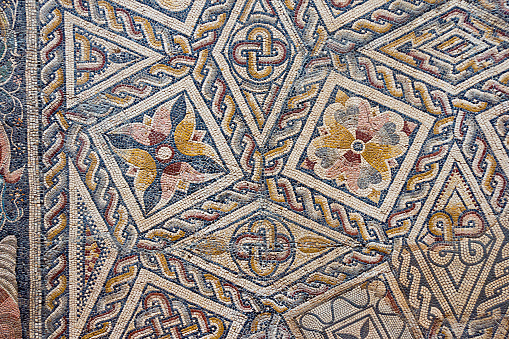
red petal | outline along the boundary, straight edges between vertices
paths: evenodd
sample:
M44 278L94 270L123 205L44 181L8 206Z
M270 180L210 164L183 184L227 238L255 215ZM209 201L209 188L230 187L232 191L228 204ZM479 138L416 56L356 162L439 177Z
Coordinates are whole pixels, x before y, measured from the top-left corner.
M349 150L343 155L346 160L352 163L360 163L361 161L361 157L360 155L353 152L354 151Z
M372 138L372 134L368 132L370 131L360 130L356 130L356 139L362 140L365 143L371 140Z

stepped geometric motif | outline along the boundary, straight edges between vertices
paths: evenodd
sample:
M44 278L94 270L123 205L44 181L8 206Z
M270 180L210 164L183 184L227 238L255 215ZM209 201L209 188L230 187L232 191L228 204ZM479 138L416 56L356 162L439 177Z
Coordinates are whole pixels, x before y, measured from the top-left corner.
M470 14L473 8L465 2L459 1L450 1L438 11L429 12L410 23L371 43L360 49L362 53L391 67L396 67L402 71L426 82L432 85L438 84L439 87L452 94L457 94L484 80L497 75L506 70L509 65L507 58L508 32L503 21L487 13L481 11L474 16Z

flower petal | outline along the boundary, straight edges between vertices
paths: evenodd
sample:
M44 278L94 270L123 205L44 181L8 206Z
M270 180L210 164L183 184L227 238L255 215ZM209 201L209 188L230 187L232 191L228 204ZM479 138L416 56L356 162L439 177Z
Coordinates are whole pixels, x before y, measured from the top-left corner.
M370 187L370 185L375 185L381 183L383 180L382 175L374 168L368 164L366 164L360 167L360 175L356 185L358 185L360 189L366 189Z
M312 142L313 146L317 149L325 147L334 148L345 149L349 149L351 144L355 139L351 133L346 128L336 122L328 126L330 133L317 138Z
M351 163L357 163L355 164L361 163L361 155L353 152L352 150L349 150L343 154L343 157Z
M399 146L385 145L377 144L379 143L370 142L365 145L365 149L362 156L368 163L381 173L385 180L389 174L390 170L386 162L386 160L397 157L403 153L403 149Z
M371 131L363 130L357 130L356 133L356 139L362 140L365 144L366 143L372 139L373 135L374 134L369 132Z

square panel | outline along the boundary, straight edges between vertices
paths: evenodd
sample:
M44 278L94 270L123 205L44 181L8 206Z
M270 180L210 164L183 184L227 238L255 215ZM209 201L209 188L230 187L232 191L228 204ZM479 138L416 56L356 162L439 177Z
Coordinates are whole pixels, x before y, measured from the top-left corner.
M304 185L313 188L329 197L380 220L386 219L400 192L428 133L435 119L426 113L359 83L353 81L338 73L331 73L324 86L282 173ZM363 125L357 123L363 119L370 122ZM344 102L336 102L337 97Z
M113 116L90 128L89 132L115 183L127 205L139 229L143 232L175 215L215 194L218 190L223 189L244 176L213 117L195 86L193 81L189 78L184 78L178 82L158 92L137 104ZM179 200L172 200L160 210L148 212L144 211L142 199L136 195L136 183L127 182L124 169L120 165L123 161L115 156L114 149L107 135L119 126L155 107L181 95L186 96L195 106L196 112L206 124L206 133L210 133L212 141L217 148L217 153L220 158L223 175L201 189L185 196ZM137 176L142 175L141 171L146 167L147 177L154 181L157 168L132 162L130 166L138 169ZM175 188L187 192L187 187ZM148 159L151 166L156 161ZM143 151L142 155L148 157L147 152Z

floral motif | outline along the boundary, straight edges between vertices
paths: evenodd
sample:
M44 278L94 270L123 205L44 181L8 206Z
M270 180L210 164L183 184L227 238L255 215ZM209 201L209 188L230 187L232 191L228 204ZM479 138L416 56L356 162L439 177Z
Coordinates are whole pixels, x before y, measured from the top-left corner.
M397 166L396 159L404 154L408 146L409 136L416 125L403 119L400 115L389 111L380 114L378 106L373 108L367 100L356 97L351 97L343 103L337 102L330 105L326 108L323 118L323 125L319 129L320 136L312 140L307 152L308 158L307 167L311 169L322 179L335 180L338 185L345 184L349 191L359 196L367 196L376 191L380 191L387 188L391 180L391 168Z
M158 107L152 117L145 115L143 123L135 122L122 125L109 133L115 135L125 135L146 146L158 146L155 150L155 159L150 152L139 148L123 149L117 148L110 142L111 150L129 165L126 175L134 178L134 189L141 206L145 211L145 192L151 186L158 176L158 163L154 160L164 164L169 163L160 175L161 197L159 201L149 214L167 205L177 191L187 193L190 184L200 184L221 177L225 173L203 173L195 169L189 162L171 162L175 155L175 150L171 145L163 143L171 133L172 129L171 112L179 97L177 97ZM221 158L212 146L203 141L206 132L196 128L196 118L194 108L186 96L186 114L180 123L175 128L173 135L175 147L181 154L192 157L197 156L205 156L221 166ZM153 149L148 149L153 153ZM0 175L2 174L0 166Z

